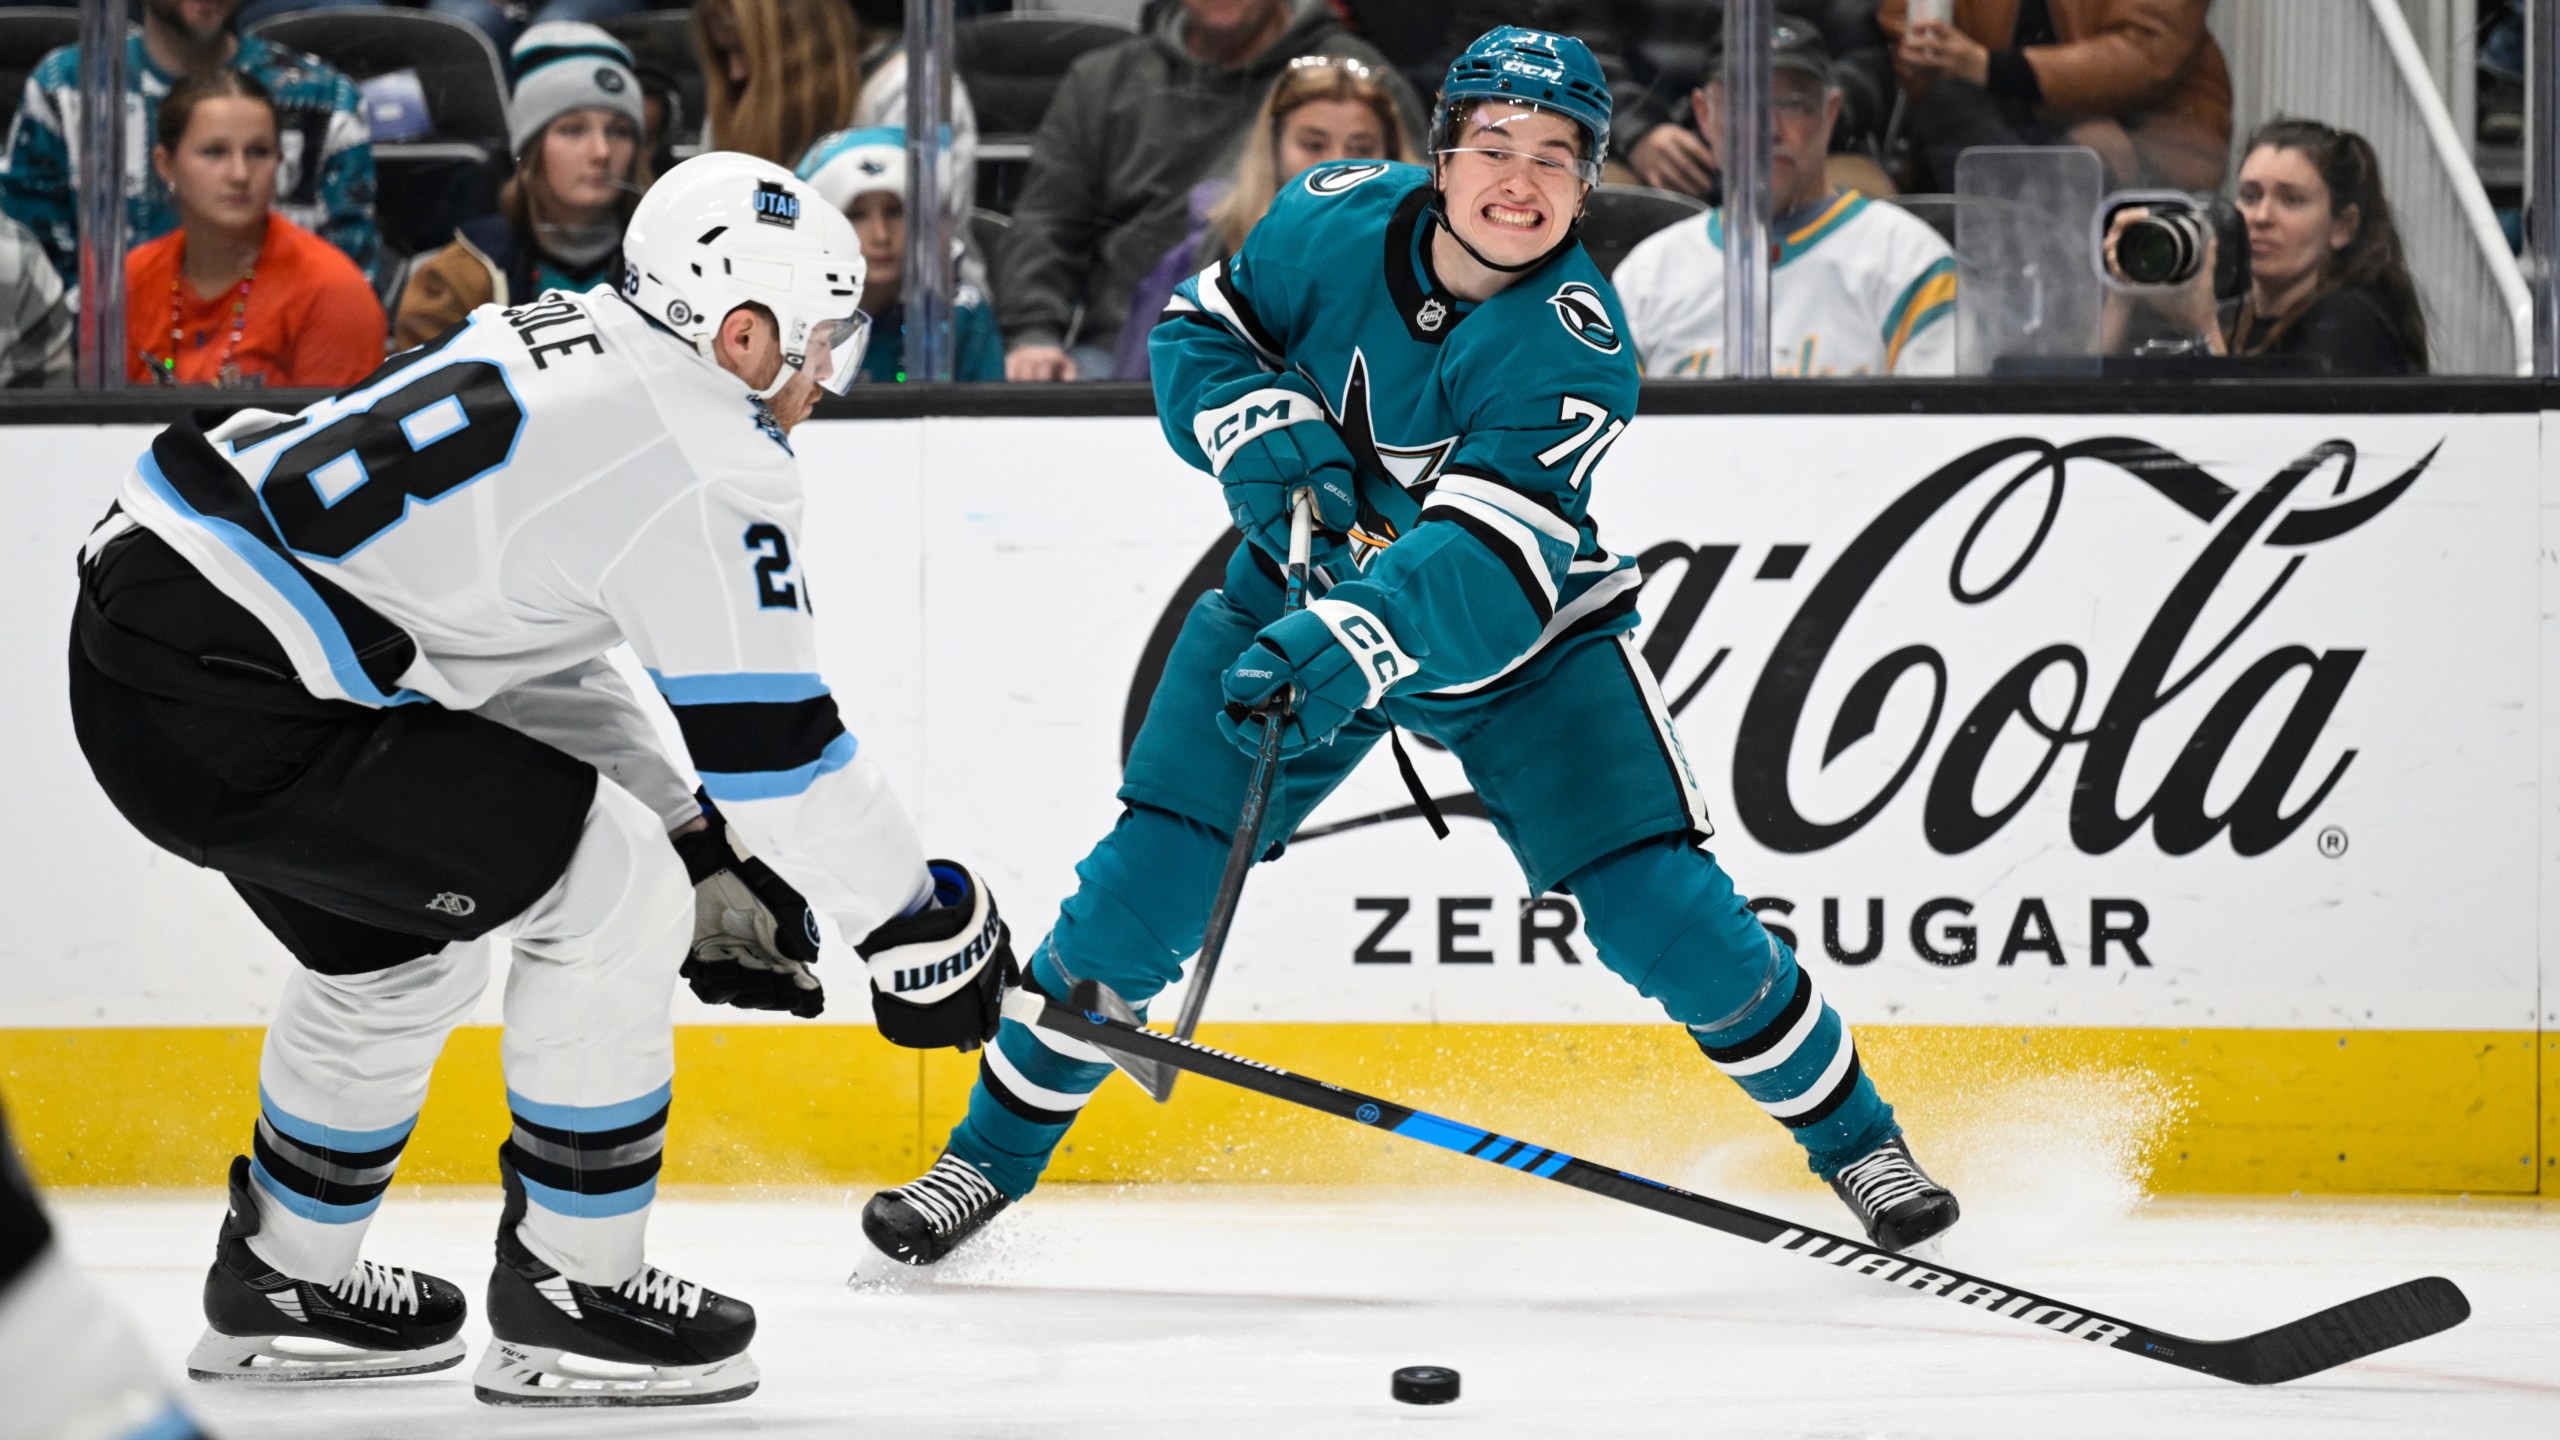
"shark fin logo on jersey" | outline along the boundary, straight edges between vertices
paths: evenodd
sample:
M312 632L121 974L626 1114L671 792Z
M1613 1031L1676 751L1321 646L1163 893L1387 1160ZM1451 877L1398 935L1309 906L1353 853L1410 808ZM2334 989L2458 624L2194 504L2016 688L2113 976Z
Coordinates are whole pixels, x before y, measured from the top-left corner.
M774 181L758 181L753 199L753 212L758 223L795 229L800 213L800 200L786 188Z
M1312 193L1320 195L1337 195L1386 173L1389 167L1385 162L1332 164L1318 169L1308 176L1305 187Z
M1564 328L1578 340L1603 354L1617 355L1623 346L1598 293L1582 282L1568 282L1547 299Z

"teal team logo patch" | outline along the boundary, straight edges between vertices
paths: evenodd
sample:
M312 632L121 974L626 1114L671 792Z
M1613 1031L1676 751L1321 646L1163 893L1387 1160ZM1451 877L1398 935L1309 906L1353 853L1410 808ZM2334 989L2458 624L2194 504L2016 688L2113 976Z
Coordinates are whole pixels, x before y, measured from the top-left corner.
M1373 162L1329 165L1315 171L1307 178L1306 187L1310 192L1320 195L1337 195L1387 172L1388 166L1384 163Z
M1578 340L1603 354L1616 355L1622 348L1620 339L1597 292L1582 282L1568 282L1547 299L1563 327Z

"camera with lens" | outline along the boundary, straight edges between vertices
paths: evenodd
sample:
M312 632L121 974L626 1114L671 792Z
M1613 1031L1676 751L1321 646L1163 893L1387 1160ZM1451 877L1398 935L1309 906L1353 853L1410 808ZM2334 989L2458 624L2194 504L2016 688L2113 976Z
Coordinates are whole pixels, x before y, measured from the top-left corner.
M2148 213L2128 223L2118 237L2108 279L2120 286L2152 289L2187 285L2202 272L2209 252L2214 257L2213 292L2218 300L2236 299L2246 291L2249 281L2247 229L2235 206L2219 197L2202 201L2184 192L2124 191L2102 199L2096 217L2100 262L2105 263L2104 237L2122 212L2138 208Z

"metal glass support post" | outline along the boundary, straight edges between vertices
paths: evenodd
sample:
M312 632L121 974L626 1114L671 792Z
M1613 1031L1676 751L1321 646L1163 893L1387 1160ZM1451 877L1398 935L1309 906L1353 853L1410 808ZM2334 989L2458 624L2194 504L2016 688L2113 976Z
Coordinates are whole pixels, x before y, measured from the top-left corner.
M1736 378L1766 378L1770 373L1771 119L1771 44L1775 13L1774 0L1727 0L1724 20L1723 117L1725 142L1720 153L1725 269L1724 374Z
M2528 275L2533 298L2534 374L2547 378L2560 374L2560 178L2560 68L2560 0L2531 0L2527 16L2527 58L2526 73L2528 116L2527 186L2528 190Z
M83 389L114 389L124 384L126 339L124 277L126 230L124 164L126 139L127 29L125 0L83 0L80 33L80 83L83 100L75 139L80 240L79 254L76 380Z
M904 42L907 66L908 189L906 270L903 288L906 373L909 381L950 382L956 354L953 302L956 283L950 197L945 193L952 174L946 159L950 138L953 0L907 0ZM902 344L901 335L876 336L873 343Z

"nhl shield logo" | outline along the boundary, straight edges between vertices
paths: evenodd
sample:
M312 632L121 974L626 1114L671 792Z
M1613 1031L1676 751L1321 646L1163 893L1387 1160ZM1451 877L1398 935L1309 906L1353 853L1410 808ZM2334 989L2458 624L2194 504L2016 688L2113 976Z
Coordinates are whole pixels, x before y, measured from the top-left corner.
M1578 340L1603 354L1617 354L1623 346L1598 292L1583 282L1568 282L1547 299L1563 327Z
M1427 299L1418 309L1415 316L1415 324L1425 332L1437 332L1447 319L1448 308L1442 300L1436 296Z
M425 904L426 909L457 918L468 917L476 912L477 905L473 897L457 892L439 892Z

